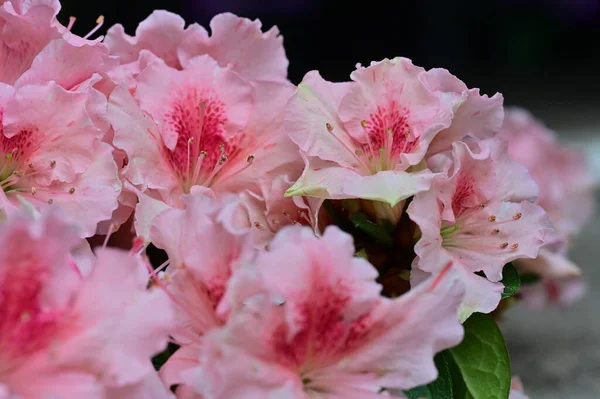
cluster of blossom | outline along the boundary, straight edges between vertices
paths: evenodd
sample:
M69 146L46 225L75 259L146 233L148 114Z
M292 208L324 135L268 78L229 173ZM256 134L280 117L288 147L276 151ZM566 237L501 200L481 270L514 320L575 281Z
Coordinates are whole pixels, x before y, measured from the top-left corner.
M166 11L156 11L129 37L119 24L109 29L105 38L91 39L103 21L83 38L71 33L75 18L66 27L58 22L59 0L0 0L0 206L2 210L0 268L0 398L167 398L172 397L216 399L404 397L401 392L436 380L435 354L462 342L464 321L474 312L489 313L498 308L504 288L502 270L508 262L541 279L520 292L536 304L572 301L580 291L580 271L565 255L569 243L593 211L592 180L581 157L558 145L553 135L522 110L504 111L502 95L484 96L443 69L426 70L401 57L356 67L349 82L331 83L313 70L296 86L287 80L288 62L277 27L263 32L260 23L228 14L216 15L207 30ZM86 239L99 234L108 236L133 218L134 237L128 251L101 247L92 252ZM154 268L145 253L150 243L166 252L169 261ZM170 343L178 347L157 373L150 360ZM514 382L511 397L523 397L519 381Z

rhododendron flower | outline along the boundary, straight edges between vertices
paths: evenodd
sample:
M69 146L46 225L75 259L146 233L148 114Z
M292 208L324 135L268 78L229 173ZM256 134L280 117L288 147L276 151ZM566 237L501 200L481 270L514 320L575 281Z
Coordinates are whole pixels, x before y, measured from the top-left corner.
M461 95L453 92L446 93L430 91L424 84L425 70L415 66L407 59L398 58L374 63L367 67L360 67L351 74L352 83L330 83L321 78L317 72L308 72L286 111L284 126L291 139L298 145L305 159L306 166L300 179L287 191L287 195L303 195L332 199L361 198L382 202L393 207L406 198L429 188L433 174L420 166L429 144L439 132L450 127L455 110L462 101Z
M290 225L308 225L318 232L317 220L314 210L319 208L322 200L302 197L285 197L285 191L294 183L283 174L270 181L264 180L260 182L260 192L246 191L240 194L242 202L247 211L249 223L253 228L253 239L257 247L262 248L267 245L281 228Z
M528 399L528 396L525 395L524 392L523 384L522 383L518 377L512 377L511 382L511 387L509 397L508 399Z
M430 273L436 273L451 259L467 288L462 311L463 319L475 311L487 313L495 309L499 301L503 288L499 282L502 278L502 270L505 264L518 258L534 258L552 230L550 221L543 209L534 204L537 187L524 168L509 159L505 149L496 141L484 141L479 143L478 151L472 150L464 143L455 141L452 152L453 164L446 166L447 170L436 177L430 191L417 194L408 208L408 214L420 228L421 236L415 247L417 258L412 266ZM473 274L483 270L485 277Z
M160 388L150 360L151 356L165 348L169 328L173 315L167 296L160 290L147 290L148 272L140 258L125 252L108 249L98 250L92 269L85 276L74 263L70 251L78 245L80 233L53 208L36 218L23 213L15 214L0 226L0 241L11 250L0 253L0 355L2 367L0 371L0 390L2 397L113 398L127 392L140 394L126 397L141 398L153 397L143 393L146 387ZM158 398L168 398L169 393L163 388L153 394Z
M541 310L552 306L565 307L569 307L581 299L584 295L586 291L586 286L582 276L569 276L571 277L551 278L542 278L542 280L533 284L523 285L520 290L519 294L525 304L534 309Z
M494 137L501 129L504 117L503 97L499 92L491 97L481 94L478 88L470 89L459 79L444 69L435 68L427 72L424 76L424 83L431 91L441 93L453 92L462 97L464 101L455 113L450 127L437 134L429 146L427 155L431 156L441 152L451 150L453 141L461 141L468 137L480 139L486 139Z
M260 21L241 18L229 13L216 15L210 23L212 33L210 37L205 29L196 23L185 28L185 21L178 15L162 10L156 10L137 27L135 37L128 36L120 24L114 26L109 29L105 41L113 54L118 56L123 64L134 63L143 50L149 50L164 61L168 66L178 69L187 68L192 59L200 55L210 55L222 67L228 66L248 80L286 80L288 63L283 46L283 40L276 26L266 32L262 33Z
M181 194L189 193L193 186L209 187L216 192L241 192L247 190L260 191L260 180L267 180L282 174L297 176L299 172L297 149L280 130L283 108L293 92L293 87L287 83L265 82L250 84L229 68L221 68L209 56L199 56L185 70L179 71L160 63L152 63L138 76L135 98L124 88L118 88L111 94L109 102L109 117L115 130L114 144L128 154L128 163L124 172L125 177L147 195L170 206L182 207Z
M154 245L165 250L169 257L168 266L160 284L167 290L175 305L177 318L170 335L180 347L165 365L161 371L169 385L181 383L181 371L196 366L202 336L211 329L222 325L225 319L216 313L216 308L224 293L227 282L232 274L240 265L253 257L254 251L249 229L240 229L234 218L245 213L238 200L231 198L222 201L209 198L200 191L184 197L186 204L185 210L169 209L162 212L154 219L150 236Z
M14 211L18 205L18 196L23 197L41 209L53 203L62 206L82 223L84 236L94 235L98 223L109 218L116 207L121 185L118 179L116 166L109 147L100 141L105 131L94 126L88 110L105 107L106 100L86 92L69 92L53 83L42 85L29 85L16 89L0 83L0 185L3 191L0 195L2 209L6 212Z
M378 272L364 259L353 257L354 249L350 236L333 227L328 228L319 240L308 227L289 227L279 232L267 252L261 252L253 265L241 268L233 276L218 311L230 318L225 326L208 333L202 343L199 367L185 373L185 383L194 388L206 399L225 398L229 399L278 397L293 398L376 398L384 388L408 389L434 380L437 374L433 359L433 354L460 342L463 333L456 314L462 291L447 267L441 274L402 297L392 300L379 296L380 287L375 281Z
M539 197L536 202L545 209L559 232L568 239L577 234L594 213L595 209L595 202L594 189L596 184L587 164L585 155L577 151L560 144L557 140L555 134L544 126L525 110L516 108L512 108L507 111L501 137L507 141L509 154L512 159L524 165L529 171L539 188Z

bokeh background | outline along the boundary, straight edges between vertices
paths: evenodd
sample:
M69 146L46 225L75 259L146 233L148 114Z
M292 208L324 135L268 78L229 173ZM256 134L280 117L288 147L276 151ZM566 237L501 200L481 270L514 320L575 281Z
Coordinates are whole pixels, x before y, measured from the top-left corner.
M100 32L115 23L122 23L129 34L133 34L138 23L156 9L165 9L182 15L188 23L197 22L207 27L213 14L228 11L250 18L260 18L265 27L278 26L284 36L287 55L290 60L289 77L296 84L308 70L318 69L327 80L345 81L356 64L402 55L427 68L444 67L465 81L469 87L479 87L486 94L504 93L506 104L527 107L557 131L561 140L584 149L600 180L600 0L441 0L395 1L367 0L106 0L95 2L76 0L62 0L63 10L59 17L65 24L71 15L78 18L73 31L84 35L93 27L98 16L105 15L105 25ZM556 309L541 313L520 307L509 311L503 326L513 361L513 373L520 375L531 398L558 399L600 398L600 288L600 219L592 220L573 251L572 258L582 266L588 277L588 296L570 310Z

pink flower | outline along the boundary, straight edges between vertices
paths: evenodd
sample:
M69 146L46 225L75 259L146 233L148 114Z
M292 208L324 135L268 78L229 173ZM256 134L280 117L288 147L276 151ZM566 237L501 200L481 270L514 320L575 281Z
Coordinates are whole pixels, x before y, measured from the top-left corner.
M481 95L479 89L470 89L459 79L444 69L435 68L429 71L424 75L425 85L433 92L445 93L450 92L461 96L464 100L456 112L449 128L442 131L434 138L428 149L428 156L451 150L453 141L461 141L467 137L482 139L492 138L500 131L504 118L503 97L499 92L491 97Z
M524 303L534 309L540 310L552 307L561 307L566 308L571 306L582 298L586 291L586 286L581 276L570 276L572 277L550 278L544 278L539 282L529 285L522 286L519 293Z
M69 252L78 244L80 234L55 211L51 210L36 218L20 213L10 217L0 228L0 240L11 250L0 253L0 291L3 299L0 305L0 391L9 397L23 397L98 398L121 397L119 392L133 392L138 385L147 383L154 373L150 358L165 347L172 315L167 296L161 290L147 290L148 273L140 258L117 250L103 249L98 251L91 272L84 276L73 263ZM164 394L156 397L167 398L168 394L164 389ZM144 398L149 396L138 395L127 397Z
M21 196L40 209L53 204L59 204L80 221L83 227L82 232L85 236L93 235L99 222L110 218L113 210L117 207L117 201L121 188L112 154L112 149L99 141L105 132L93 123L89 110L105 107L106 100L88 91L80 92L69 92L53 83L42 85L29 85L16 89L0 83L0 185L4 191L0 194L1 206L5 212L13 212Z
M98 20L98 24L84 39L69 32L76 19L72 18L69 27L62 26L56 18L61 4L56 0L9 0L0 4L0 57L3 61L0 67L0 82L21 86L34 83L42 84L53 80L63 87L70 90L91 77L93 73L104 72L116 67L119 62L109 56L107 46L99 42L101 38L94 40L86 39L99 29L103 21L102 16Z
M352 83L331 83L322 79L317 72L309 72L300 85L286 112L284 127L292 140L299 146L306 164L302 177L285 193L290 196L301 195L333 199L358 198L380 201L392 207L418 192L428 190L433 174L419 166L431 142L438 133L450 127L455 110L462 100L460 93L432 93L424 83L425 70L415 66L407 59L397 58L374 63L367 67L360 67L351 74Z
M210 37L205 29L197 24L193 24L185 28L185 22L180 16L166 11L159 10L154 12L138 26L135 37L126 35L121 25L112 26L107 33L106 40L112 54L119 56L121 63L126 64L136 62L142 50L149 50L164 61L168 66L178 69L186 69L192 59L200 55L209 55L222 67L229 66L247 80L286 80L288 63L283 46L283 39L279 34L279 30L275 26L265 33L261 32L261 24L259 20L251 21L228 13L216 15L210 23L212 33Z
M525 395L524 392L523 384L517 376L513 376L511 382L511 388L510 392L509 397L508 399L528 399L528 396Z
M247 399L273 397L300 398L376 398L384 388L406 389L435 380L437 374L433 361L433 354L460 342L463 332L456 313L462 292L447 269L437 277L402 297L392 300L380 296L376 270L363 259L353 257L354 249L351 237L336 228L329 228L319 240L309 228L289 227L280 232L270 246L270 251L260 253L254 264L240 269L233 276L219 308L220 314L230 315L226 325L207 334L201 348L199 367L184 374L185 382L206 398Z
M537 188L523 167L509 159L505 149L495 141L483 141L475 151L462 142L454 142L452 154L453 164L445 166L444 171L436 177L430 191L417 194L408 208L408 214L420 228L421 236L415 247L417 258L412 266L429 273L436 273L451 259L467 288L462 313L464 318L476 311L489 313L497 307L503 287L499 282L502 278L502 270L505 264L518 258L534 258L552 230L548 217L542 208L534 204ZM479 271L485 272L485 278L474 274Z
M260 193L260 181L272 179L282 173L297 177L299 170L297 150L280 129L283 108L293 92L293 86L284 83L270 82L248 83L229 68L220 68L214 60L207 56L199 56L182 72L160 63L152 63L138 76L135 98L124 88L118 88L111 94L109 102L109 116L115 131L114 145L127 153L128 162L123 175L149 197L174 207L183 207L181 195L189 193L194 186L208 187L218 193L228 192L237 193L248 190Z
M136 30L136 36L132 37L126 34L122 25L118 24L109 28L105 40L112 54L118 56L122 65L137 61L141 50L149 50L171 67L181 69L181 64L178 57L178 50L186 38L195 35L203 37L207 35L205 29L194 23L185 29L185 21L178 15L162 10L155 10L147 19L140 23Z
M289 225L310 225L316 232L318 228L314 210L319 208L322 200L302 197L285 197L284 192L294 183L285 175L281 175L272 180L261 180L260 185L260 192L246 191L240 194L242 202L247 210L249 222L253 229L253 238L256 246L262 248L266 246L280 229Z
M202 337L206 332L223 324L226 320L216 313L216 308L224 294L228 279L242 263L250 260L254 254L249 228L239 229L235 220L236 216L245 214L238 200L231 198L221 201L211 199L199 191L184 197L186 210L172 209L165 210L155 218L151 228L150 237L154 245L165 250L169 257L168 266L161 282L174 302L177 318L171 335L181 348L172 356L161 371L168 385L181 383L181 372L198 364L196 360Z
M525 110L512 108L507 111L502 133L502 138L508 141L509 154L512 159L524 165L529 171L539 188L539 196L537 203L545 209L559 232L569 239L578 233L582 227L592 216L595 210L595 201L594 190L596 183L591 174L584 155L577 151L560 144L557 140L555 134L544 126Z
M61 8L58 0L45 1L41 0L10 0L0 3L0 58L2 62L0 66L0 82L12 84L30 67L36 55L52 40L60 37L60 33L54 24L55 18Z

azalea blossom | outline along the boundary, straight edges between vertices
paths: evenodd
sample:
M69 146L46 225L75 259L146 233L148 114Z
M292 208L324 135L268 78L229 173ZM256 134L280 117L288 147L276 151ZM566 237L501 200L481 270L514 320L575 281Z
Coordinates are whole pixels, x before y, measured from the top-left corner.
M109 118L115 130L114 145L124 150L129 158L123 175L144 194L171 207L183 207L181 196L197 186L207 187L218 193L228 192L239 193L248 190L260 193L260 182L285 174L296 177L299 173L299 158L293 144L280 130L282 110L293 92L293 86L286 83L272 82L249 83L229 68L222 68L208 56L198 56L185 70L179 71L161 63L151 63L137 78L137 88L133 97L125 88L117 87L109 98Z
M20 397L101 398L124 397L125 392L138 393L127 398L169 398L169 392L158 381L149 358L165 347L170 323L174 320L167 295L159 289L147 290L148 273L144 264L138 256L112 249L100 249L93 258L91 270L74 262L82 258L71 256L71 251L78 246L80 235L75 226L69 222L54 208L36 217L22 211L11 216L0 227L0 241L11 250L0 253L0 290L2 297L0 316L0 391L2 397ZM150 387L154 393L149 395Z
M565 236L567 240L575 236L595 212L595 197L594 193L597 183L591 174L585 155L558 142L555 134L544 126L525 110L517 108L511 108L507 111L501 137L508 142L508 150L511 158L525 166L539 187L539 196L536 202L547 211L559 233Z
M381 205L383 218L390 213L387 208L394 207L403 200L419 192L429 189L433 174L420 164L427 151L429 145L438 133L450 127L455 111L463 100L461 93L432 91L424 84L426 71L402 57L373 63L367 67L360 67L351 74L352 83L333 83L325 81L316 71L310 72L304 78L286 111L284 127L289 136L299 147L305 161L305 169L299 180L286 193L291 196L298 195L336 199L359 198L372 200Z
M462 339L463 331L457 317L457 308L463 292L448 267L438 276L400 298L392 300L379 296L380 287L375 281L378 273L366 260L354 257L352 238L334 227L328 228L320 239L307 227L289 227L280 231L266 252L259 253L254 263L238 270L231 279L217 312L229 318L226 325L207 334L202 344L198 367L185 373L183 381L207 399L284 397L289 398L373 398L383 396L387 388L408 389L434 380L437 374L433 359L435 353L455 345Z
M417 258L412 266L428 273L436 273L449 261L453 262L466 287L466 293L462 311L463 319L475 311L487 313L495 309L500 299L503 287L499 282L502 278L502 270L505 264L519 258L535 258L540 248L550 237L552 230L548 216L540 206L534 204L537 193L537 187L524 168L509 159L505 149L496 140L479 142L476 149L471 149L466 143L458 142L453 143L452 160L436 178L430 191L416 194L408 209L409 216L420 228L421 236L415 247ZM485 277L474 274L483 271Z
M216 15L210 22L212 36L199 24L191 24L186 28L184 19L175 14L162 10L156 10L136 28L136 36L132 37L126 34L122 25L118 24L109 29L105 41L113 55L119 56L122 64L135 63L143 50L149 51L163 60L168 66L178 69L186 69L193 58L200 55L209 55L222 67L229 67L248 80L286 80L288 63L283 46L283 39L280 35L276 26L263 33L260 20L253 21L227 13Z
M525 395L523 385L521 381L518 377L514 376L513 376L511 380L511 387L509 397L508 399L528 399L528 396Z
M594 191L597 184L590 172L584 154L559 143L555 134L544 126L525 110L517 108L507 110L506 118L501 136L508 144L509 153L512 159L526 166L539 187L540 195L536 202L547 211L557 230L557 237L542 248L538 257L534 259L522 259L515 262L519 270L541 276L544 281L529 287L523 287L522 295L526 302L537 308L550 304L568 305L579 299L584 293L580 268L569 259L567 253L572 241L595 212L595 196Z
M39 209L55 204L63 207L82 223L84 236L94 235L98 223L111 217L113 210L117 208L117 201L121 188L111 148L100 142L105 132L93 123L88 111L106 105L106 100L86 92L69 92L53 83L42 85L27 85L17 89L0 83L0 185L4 191L0 194L1 206L4 212L13 212L18 206L20 197L27 199Z
M224 324L225 319L216 313L216 309L225 291L229 278L242 263L252 259L254 252L249 228L239 228L235 219L240 215L246 215L238 199L231 198L224 200L211 199L198 189L192 194L183 198L186 204L185 210L173 209L166 209L153 220L150 236L153 244L165 250L169 257L168 266L159 283L166 290L173 301L177 317L170 334L180 347L160 371L168 385L182 383L181 372L197 365L197 359L203 334Z

